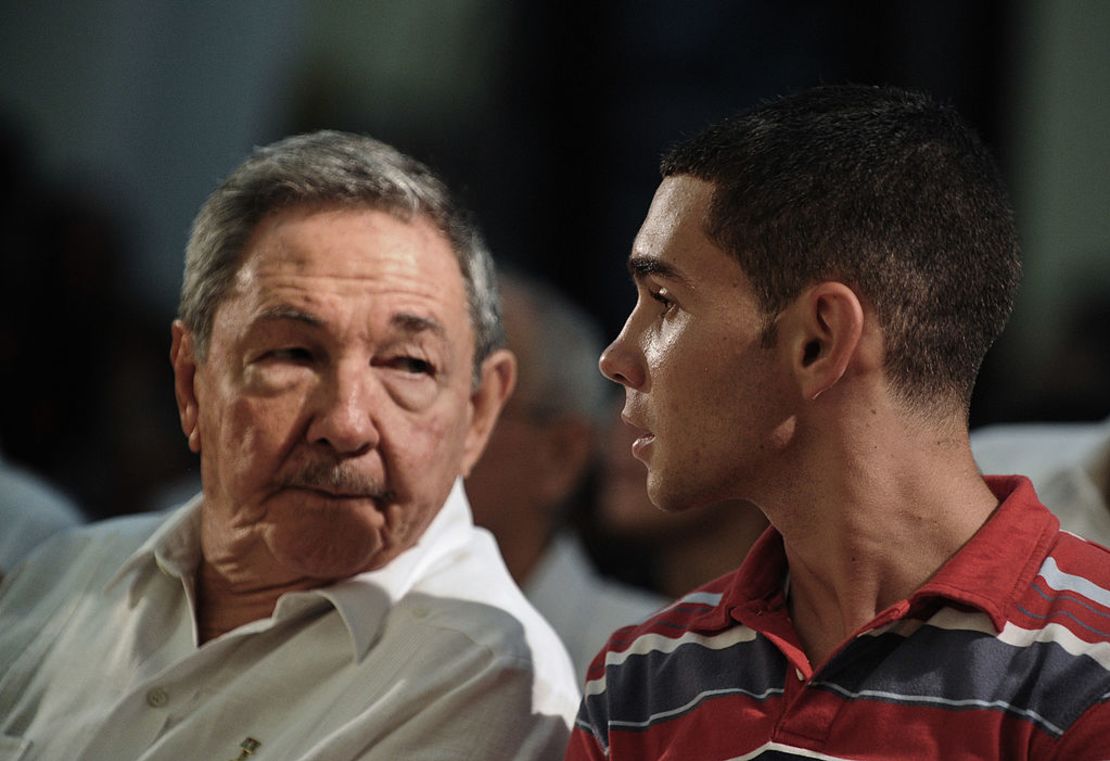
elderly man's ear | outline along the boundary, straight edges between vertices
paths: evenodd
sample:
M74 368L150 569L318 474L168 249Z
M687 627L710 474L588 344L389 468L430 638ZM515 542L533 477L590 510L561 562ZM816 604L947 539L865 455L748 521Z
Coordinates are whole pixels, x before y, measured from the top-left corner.
M200 439L198 405L194 385L197 366L195 355L195 343L192 334L179 319L172 323L172 338L170 358L175 377L174 386L181 427L187 438L190 451L200 454Z
M469 430L466 438L461 466L461 475L466 478L482 453L499 414L515 387L517 379L517 364L515 356L508 349L498 349L491 353L481 365L479 386L472 392L470 403L471 413Z

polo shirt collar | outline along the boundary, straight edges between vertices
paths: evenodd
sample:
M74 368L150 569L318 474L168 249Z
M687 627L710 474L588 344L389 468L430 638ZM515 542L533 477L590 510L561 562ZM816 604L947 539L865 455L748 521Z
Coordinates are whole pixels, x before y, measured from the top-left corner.
M947 598L980 609L989 616L996 630L1001 631L1006 621L1006 613L1018 593L1029 586L1041 567L1059 528L1059 521L1040 502L1030 481L1023 476L991 476L984 479L1000 503L991 516L957 553L951 558L923 585L910 598L911 604L933 597Z
M466 546L471 536L472 517L461 479L456 479L447 499L418 542L384 567L319 589L285 594L279 598L271 618L249 624L245 628L260 630L283 620L303 615L323 604L331 604L339 614L350 635L355 661L361 661L376 640L389 610L440 565ZM195 574L200 562L200 510L204 495L199 494L170 515L122 565L106 584L107 589L133 574L130 591L133 596L142 589L141 580L156 569L181 580L191 601Z
M1006 611L1019 591L1028 587L1040 568L1059 527L1059 522L1039 501L1030 480L1022 476L992 476L985 479L1000 504L980 529L909 598L910 608L933 598L941 598L974 607L987 614L999 632L1006 623ZM707 630L721 628L730 613L737 620L751 620L751 616L779 610L785 606L785 582L788 576L788 568L781 534L770 526L756 542L726 588L720 605L697 619L694 624Z

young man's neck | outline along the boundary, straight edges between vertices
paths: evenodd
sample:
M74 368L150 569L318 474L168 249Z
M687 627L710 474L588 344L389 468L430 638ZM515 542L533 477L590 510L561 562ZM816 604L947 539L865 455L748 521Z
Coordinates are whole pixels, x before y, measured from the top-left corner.
M848 437L857 447L825 448L821 460L794 481L801 486L790 498L794 503L770 508L769 513L784 538L791 578L790 599L795 628L812 665L823 663L835 648L886 608L904 599L930 578L987 520L998 502L979 474L969 449L966 433L908 428L894 419L873 421L873 437Z

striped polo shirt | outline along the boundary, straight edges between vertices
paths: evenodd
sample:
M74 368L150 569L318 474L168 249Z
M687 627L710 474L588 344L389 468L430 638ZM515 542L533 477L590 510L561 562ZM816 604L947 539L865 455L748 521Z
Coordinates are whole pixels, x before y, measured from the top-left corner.
M1110 760L1110 550L1059 530L1056 518L1038 501L1031 484L1023 477L987 478L1001 505L975 535L915 593L887 609L842 644L818 671L812 671L788 616L783 590L787 570L781 535L769 528L738 570L700 588L642 624L618 630L591 665L567 759L872 759L877 760L1047 759Z

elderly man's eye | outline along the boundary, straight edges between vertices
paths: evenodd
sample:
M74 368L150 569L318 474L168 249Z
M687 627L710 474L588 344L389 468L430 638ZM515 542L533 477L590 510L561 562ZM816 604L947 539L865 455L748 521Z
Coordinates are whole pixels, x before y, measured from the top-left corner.
M262 355L264 359L270 359L280 361L287 361L301 363L312 361L312 354L308 349L301 347L283 347L271 350Z
M422 375L435 376L435 368L431 363L418 357L402 356L392 359L389 364L394 368L413 375Z

